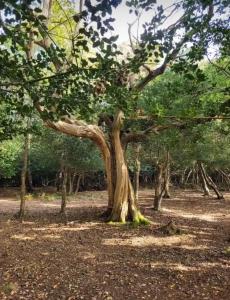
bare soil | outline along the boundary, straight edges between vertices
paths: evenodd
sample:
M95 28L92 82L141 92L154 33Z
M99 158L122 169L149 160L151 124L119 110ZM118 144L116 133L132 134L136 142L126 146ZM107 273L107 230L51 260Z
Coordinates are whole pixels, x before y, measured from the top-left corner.
M153 194L151 190L144 190L140 192L140 206L142 211L153 223L148 226L134 227L130 225L108 225L99 217L106 207L107 196L105 192L83 192L70 199L67 210L68 218L67 224L63 224L59 214L60 200L41 201L40 199L27 201L27 212L25 220L22 224L12 218L19 208L18 191L1 190L0 195L0 299L46 299L50 300L67 299L106 300L173 299L230 299L230 192L226 197L226 201L220 201L213 198L202 197L201 193L190 190L177 190L172 192L172 198L163 201L163 210L159 213L152 211L152 202ZM180 229L179 234L168 235L160 228L171 221Z

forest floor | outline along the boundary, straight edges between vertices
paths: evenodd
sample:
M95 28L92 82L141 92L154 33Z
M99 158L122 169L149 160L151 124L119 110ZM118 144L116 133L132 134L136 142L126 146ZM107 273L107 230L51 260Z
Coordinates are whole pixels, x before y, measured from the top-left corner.
M0 190L0 299L45 299L52 300L67 299L106 300L177 299L209 299L216 300L229 299L230 295L230 192L226 197L225 202L210 198L202 197L200 192L189 190L176 190L172 192L172 198L163 201L163 210L158 214L151 209L153 193L151 190L141 190L140 195L140 206L143 213L152 221L152 225L137 227L129 225L112 225L106 224L100 219L100 215L106 207L106 200L107 196L105 192L82 192L68 201L68 224L63 224L59 214L60 200L33 200L27 201L27 214L23 225L12 219L13 214L17 212L19 207L17 192ZM172 220L181 231L177 234L168 235L159 228L165 225Z

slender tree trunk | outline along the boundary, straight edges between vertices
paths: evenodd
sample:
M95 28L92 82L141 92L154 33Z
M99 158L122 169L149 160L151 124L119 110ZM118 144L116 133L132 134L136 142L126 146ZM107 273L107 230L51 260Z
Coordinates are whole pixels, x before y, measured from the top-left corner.
M155 183L155 190L154 205L154 209L155 211L159 211L161 208L161 204L163 196L164 189L162 188L163 174L163 166L159 163L157 163L157 169Z
M79 175L77 181L75 192L75 196L78 192L80 187L80 182L82 178L82 175Z
M31 193L32 193L34 189L33 188L33 182L31 170L30 163L30 158L28 153L28 164L27 171L28 187L28 192Z
M224 197L222 193L220 192L218 188L212 180L210 176L208 176L206 172L203 164L201 162L201 169L206 182L208 186L208 187L213 189L217 196L217 199L224 199Z
M57 178L56 176L57 180L57 190L58 192L61 191L62 183L62 170L60 169L57 174Z
M187 169L188 168L185 168L182 173L181 176L180 184L183 188L185 184L185 177Z
M66 210L66 206L67 192L67 178L68 174L65 166L64 168L63 166L62 177L63 175L62 180L62 197L60 213L64 215L65 215Z
M73 186L74 174L72 174L71 170L69 170L68 175L68 195L71 195L73 192Z
M196 183L195 181L196 177L195 174L196 176L196 171L194 166L193 165L192 172L192 186L194 187Z
M224 171L220 169L217 171L220 172L222 174L223 178L226 183L228 189L230 189L230 178L228 174Z
M134 189L134 194L137 202L138 200L139 185L140 171L140 162L139 158L141 146L139 143L138 145L136 145L134 149L135 150L135 154L134 171L134 177L133 181Z
M221 193L216 185L213 181L211 177L207 175L207 179L210 187L213 189L217 196L217 199L224 199L224 197L222 193Z
M24 217L25 213L25 204L26 186L26 178L28 162L29 153L30 145L30 136L28 132L25 136L24 144L23 159L23 163L21 173L21 182L20 201L20 209L18 215L19 219L22 221Z
M200 180L201 178L201 184L204 192L204 196L210 196L210 192L206 181L202 170L202 164L201 162L197 162L199 170Z
M186 179L185 180L184 184L186 185L193 171L192 168L191 171L190 169Z
M166 163L164 175L165 186L165 190L163 196L165 198L170 198L169 185L170 187L170 156L169 151L167 151L166 158Z

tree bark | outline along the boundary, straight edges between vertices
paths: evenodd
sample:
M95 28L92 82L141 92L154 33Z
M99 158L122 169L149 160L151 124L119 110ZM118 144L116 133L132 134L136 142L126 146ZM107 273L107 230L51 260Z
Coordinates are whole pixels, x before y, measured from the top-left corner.
M210 192L206 181L202 170L202 164L201 162L197 162L199 171L200 178L201 180L201 184L204 192L204 196L210 196Z
M185 183L185 177L187 169L186 167L182 172L181 174L181 178L179 184L180 182L181 187L184 187Z
M134 177L133 181L134 189L134 193L136 201L138 201L139 184L140 172L140 162L139 158L141 146L140 144L139 144L135 146L134 151L135 149L135 153L134 170Z
M108 220L115 222L125 222L127 219L137 223L146 223L149 221L143 217L137 207L133 188L129 177L128 170L121 141L121 128L123 124L123 113L119 110L113 122L109 137L110 135L110 145L106 140L104 133L97 125L88 125L83 122L79 121L67 119L63 121L54 122L46 121L46 125L49 127L66 134L78 137L89 138L98 146L102 154L104 162L107 180L108 196L108 206L106 215L109 215Z
M169 189L170 183L170 156L169 151L167 151L166 156L166 162L164 174L164 182L165 188L163 196L163 198L170 198L170 196L171 198Z
M71 170L69 170L68 175L68 195L71 195L73 192L73 185L74 177L74 173L71 172Z
M128 169L124 154L124 149L123 149L120 136L121 136L121 129L123 122L124 115L122 111L118 111L115 117L112 128L111 138L111 142L113 146L115 157L116 168L114 173L116 173L116 181L113 177L113 182L115 187L113 203L112 211L109 220L115 222L121 222L123 223L129 220L136 223L146 223L147 221L141 214L137 206L133 188L129 176Z
M77 181L77 183L75 191L75 196L78 192L80 187L80 182L82 178L82 175L79 175Z
M216 171L220 172L221 175L222 173L223 178L226 183L228 189L230 189L230 178L228 174L224 171L220 169Z
M20 209L18 215L19 219L22 221L24 217L25 213L25 204L26 186L26 178L28 163L29 152L30 144L30 137L29 133L26 133L24 143L23 159L23 163L21 173L21 182L20 201Z
M48 121L45 122L47 126L55 130L69 135L78 137L87 138L93 141L97 145L101 152L104 163L106 174L107 183L108 197L108 212L112 212L114 191L112 173L111 150L107 142L104 134L102 130L96 125L88 125L83 122L79 121L73 121L69 119L65 121L59 121L55 123Z
M31 170L30 163L30 156L28 152L28 162L27 171L28 187L28 192L31 193L32 193L34 189L33 188L33 182Z
M208 176L206 172L203 164L201 162L201 170L203 174L205 180L209 188L212 188L216 194L218 200L219 199L224 199L224 197L222 193L220 192L218 188L213 181L210 176Z
M194 170L190 169L186 179L185 180L184 185L186 185L193 171Z
M65 166L64 168L63 166L62 175L62 196L61 205L60 214L61 214L65 215L66 211L66 207L67 191L67 181L68 173Z
M159 163L157 163L157 169L155 181L155 190L154 205L154 209L155 211L159 211L161 208L161 204L163 196L164 188L162 187L163 175L163 166Z

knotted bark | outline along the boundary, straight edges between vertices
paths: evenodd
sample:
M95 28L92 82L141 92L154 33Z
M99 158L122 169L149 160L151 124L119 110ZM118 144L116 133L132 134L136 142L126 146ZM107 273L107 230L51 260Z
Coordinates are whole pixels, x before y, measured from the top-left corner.
M127 220L132 221L138 223L143 223L148 222L141 214L137 206L133 188L129 176L127 164L124 153L124 149L123 149L120 136L121 134L121 128L123 124L124 115L123 115L122 111L118 111L112 126L111 141L115 155L114 160L116 166L114 172L116 176L116 180L113 181L115 189L114 190L113 206L111 215L110 220L114 222L126 222Z

